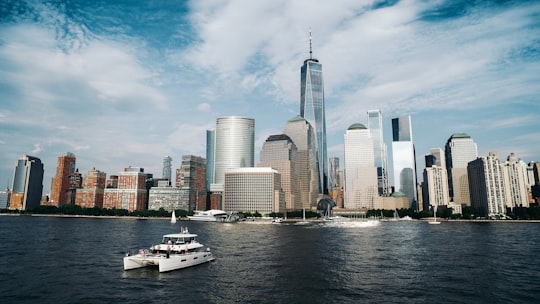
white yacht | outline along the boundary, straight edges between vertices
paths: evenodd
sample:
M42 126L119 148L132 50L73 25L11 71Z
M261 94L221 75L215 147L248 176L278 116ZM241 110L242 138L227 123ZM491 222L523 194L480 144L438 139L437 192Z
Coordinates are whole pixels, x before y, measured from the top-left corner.
M124 270L128 270L150 266L157 266L160 272L165 272L188 267L215 260L209 248L205 249L203 244L199 243L196 239L197 235L189 233L187 228L183 228L180 233L168 234L163 236L161 243L150 247L150 249L141 249L137 254L133 255L129 253L124 257Z
M212 210L200 211L194 211L194 216L188 216L189 220L195 221L216 222L233 222L238 220L238 216L234 213L229 213L223 210L211 209Z

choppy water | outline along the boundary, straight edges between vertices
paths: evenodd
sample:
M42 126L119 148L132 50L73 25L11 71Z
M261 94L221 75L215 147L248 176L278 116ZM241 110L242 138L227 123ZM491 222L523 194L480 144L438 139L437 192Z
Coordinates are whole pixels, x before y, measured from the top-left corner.
M213 223L178 222L174 225L165 220L108 219L102 218L20 217L0 216L0 303L538 303L540 299L540 223L475 223L449 222L434 226L421 222L382 222L375 226L326 224L296 225L217 224ZM163 234L179 231L181 226L187 226L191 232L199 234L199 240L211 248L216 258L214 262L182 270L159 274L156 269L142 269L123 272L122 257L126 251L147 247L160 240Z

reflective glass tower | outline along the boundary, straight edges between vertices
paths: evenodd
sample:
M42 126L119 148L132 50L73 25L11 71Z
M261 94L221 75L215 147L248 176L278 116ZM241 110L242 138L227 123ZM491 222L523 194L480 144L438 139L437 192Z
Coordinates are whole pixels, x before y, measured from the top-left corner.
M213 180L210 189L212 192L219 191L223 191L223 186L226 170L235 169L245 167L254 167L254 143L255 123L254 119L234 116L217 118L215 133L214 154L213 160L214 160Z
M310 58L305 60L301 68L301 99L300 116L307 120L313 129L315 134L315 144L317 153L316 157L318 161L319 173L319 187L322 194L328 194L327 177L328 167L326 135L325 110L324 97L324 87L322 70L322 66L317 59L312 57L311 42L311 34L310 37Z
M13 180L13 189L10 202L10 209L15 210L30 210L40 205L41 197L43 189L43 182L44 168L43 164L39 158L27 155L22 155L16 163Z
M417 183L416 172L415 151L413 142L411 118L410 116L401 117L392 119L392 130L393 136L392 149L394 173L394 183L395 191L401 192L407 196L409 200L409 207L412 208L417 209L416 203L417 201L416 187Z
M378 191L379 195L384 196L388 195L388 181L387 158L387 149L383 139L382 114L380 110L371 110L367 112L368 114L368 127L372 140L373 138L374 157L375 167L377 167L378 183Z

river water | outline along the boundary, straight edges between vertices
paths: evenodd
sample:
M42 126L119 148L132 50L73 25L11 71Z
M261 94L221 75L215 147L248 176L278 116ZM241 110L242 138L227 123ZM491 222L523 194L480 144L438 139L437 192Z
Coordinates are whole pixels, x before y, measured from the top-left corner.
M381 222L375 225L360 223L314 223L307 225L296 225L199 223L182 221L172 224L165 220L20 216L0 216L0 303L540 303L540 224L504 222L490 223L445 222L440 225L430 225L425 222ZM163 234L178 232L182 226L199 235L199 241L211 248L216 260L210 263L161 274L154 268L123 271L122 259L126 251L146 248L160 240Z

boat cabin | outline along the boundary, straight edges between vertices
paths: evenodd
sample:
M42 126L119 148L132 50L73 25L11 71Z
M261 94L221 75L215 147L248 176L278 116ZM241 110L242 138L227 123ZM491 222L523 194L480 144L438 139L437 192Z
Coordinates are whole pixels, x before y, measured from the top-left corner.
M187 236L182 236L166 235L163 237L162 244L170 244L177 245L184 244L188 243L188 244L195 240L195 236L191 235Z

